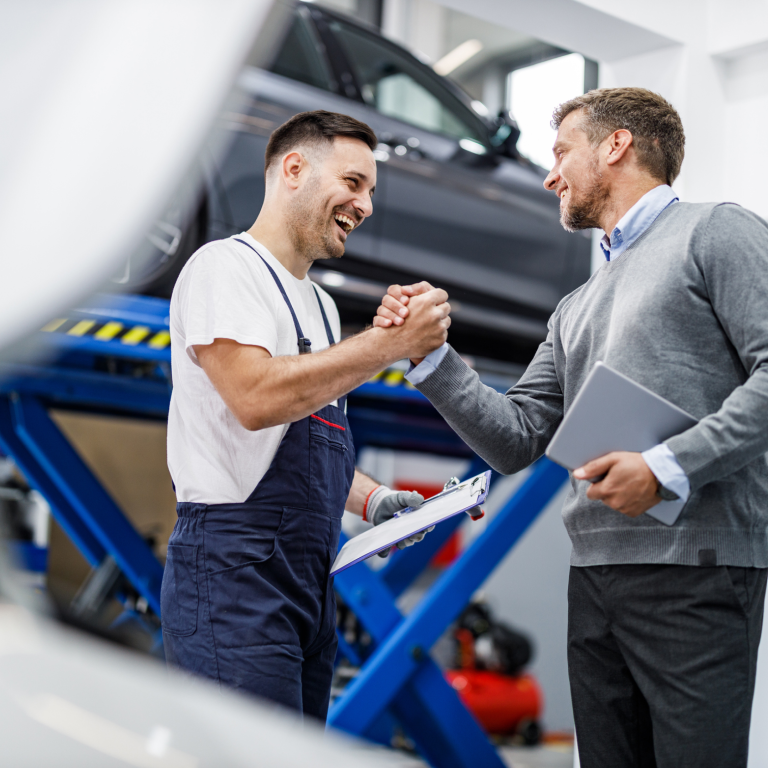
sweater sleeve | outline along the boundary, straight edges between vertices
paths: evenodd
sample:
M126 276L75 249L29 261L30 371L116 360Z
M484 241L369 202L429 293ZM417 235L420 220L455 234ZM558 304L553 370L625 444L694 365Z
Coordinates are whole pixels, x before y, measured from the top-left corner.
M706 294L721 326L733 347L745 371L745 381L726 398L718 411L705 417L694 427L665 441L690 479L691 491L730 474L764 455L768 450L768 224L754 214L735 205L727 204L716 207L711 214L700 250L693 257L703 278Z
M555 370L553 351L553 319L546 339L539 347L533 360L519 382L504 395L482 383L477 374L465 364L455 350L450 347L437 368L416 387L426 395L456 433L480 456L492 467L503 474L512 474L526 467L542 455L563 416L563 396Z

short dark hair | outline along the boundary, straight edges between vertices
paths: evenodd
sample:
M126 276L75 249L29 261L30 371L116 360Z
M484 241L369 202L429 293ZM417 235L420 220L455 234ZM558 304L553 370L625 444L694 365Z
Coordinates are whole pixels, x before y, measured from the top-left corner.
M670 185L678 177L684 156L685 134L680 116L673 106L661 96L646 89L633 87L595 89L559 105L553 113L552 127L557 130L567 115L581 109L584 117L583 127L592 146L596 147L615 130L626 129L632 134L639 164L655 178Z
M378 140L373 130L366 124L347 115L321 110L298 113L273 131L268 142L265 155L265 175L273 163L298 146L310 144L331 145L336 137L346 137L361 140L372 150L377 146Z

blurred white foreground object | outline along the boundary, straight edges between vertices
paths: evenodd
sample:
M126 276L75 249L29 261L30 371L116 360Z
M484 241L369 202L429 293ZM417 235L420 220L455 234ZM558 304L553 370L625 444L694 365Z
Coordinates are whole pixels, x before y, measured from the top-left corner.
M28 0L0 3L0 335L0 349L43 324L64 306L71 306L117 272L162 209L204 141L264 23L277 5L271 0Z
M103 283L137 245L200 149L250 50L271 11L281 8L266 0L21 0L0 5L0 352ZM341 737L324 735L321 728L205 683L168 672L161 663L64 628L6 600L26 601L27 597L7 572L4 549L0 546L0 739L3 765L16 768L136 766L140 768L195 768L228 766L351 768L385 766L393 763Z
M166 672L159 662L130 651L118 649L34 616L21 607L0 603L0 732L3 765L18 768L100 768L134 766L141 768L238 768L247 766L263 768L377 768L403 764L403 757L367 748L339 735L324 734L320 727L226 691L220 692L211 684Z

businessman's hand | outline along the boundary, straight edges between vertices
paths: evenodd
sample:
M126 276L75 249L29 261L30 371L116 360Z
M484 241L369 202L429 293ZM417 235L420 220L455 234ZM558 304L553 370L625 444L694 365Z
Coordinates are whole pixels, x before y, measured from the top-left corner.
M383 298L373 322L374 327L386 328L403 326L405 319L416 313L421 302L417 299L412 301L415 297L432 295L442 289L436 289L427 282L423 282L406 286L394 285L390 286L387 293ZM409 356L414 365L418 365L424 359L424 355L419 355L416 350L412 350ZM450 325L450 305L446 302L440 305L440 309L444 311L447 323L446 328ZM434 346L429 352L438 347Z
M657 494L658 481L639 452L613 452L594 460L575 470L573 474L578 480L587 480L605 475L603 479L592 484L587 491L587 498L601 501L610 507L633 519L659 503L660 498Z

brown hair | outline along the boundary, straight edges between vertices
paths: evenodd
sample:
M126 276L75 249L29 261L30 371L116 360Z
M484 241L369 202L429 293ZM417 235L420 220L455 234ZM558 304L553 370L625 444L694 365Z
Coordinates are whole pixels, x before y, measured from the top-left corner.
M567 115L580 109L583 113L583 128L592 146L596 147L608 136L617 130L624 129L631 133L639 164L655 178L670 184L678 177L684 156L685 135L680 116L673 106L661 96L646 89L633 87L594 90L563 103L554 110L551 126L557 130Z
M271 135L265 152L265 174L274 162L299 146L325 144L329 147L337 136L347 137L363 141L372 151L377 146L378 141L374 132L368 125L347 115L320 110L315 111L299 113L280 126Z

